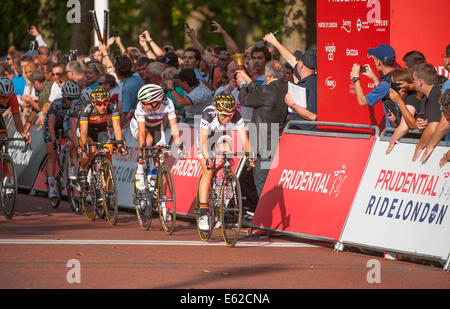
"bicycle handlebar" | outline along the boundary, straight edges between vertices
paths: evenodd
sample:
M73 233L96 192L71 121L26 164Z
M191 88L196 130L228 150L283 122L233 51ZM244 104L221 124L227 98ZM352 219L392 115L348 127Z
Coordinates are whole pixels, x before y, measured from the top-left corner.
M31 144L27 143L26 144L27 140L23 138L13 138L9 137L7 138L0 138L0 142L4 143L5 142L7 143L17 141L21 142L19 141L25 142L25 148L20 152L25 153L29 150L31 150Z

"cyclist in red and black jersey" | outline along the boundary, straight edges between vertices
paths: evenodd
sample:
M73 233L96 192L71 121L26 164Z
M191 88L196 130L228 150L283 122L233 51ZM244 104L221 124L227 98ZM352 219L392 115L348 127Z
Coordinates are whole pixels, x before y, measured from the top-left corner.
M87 104L81 108L80 115L80 146L79 150L82 154L80 161L80 168L78 178L82 187L88 188L86 168L95 155L97 149L93 145L89 150L89 156L84 152L86 140L89 140L95 142L102 142L110 140L110 137L108 131L108 120L111 119L115 138L117 140L122 140L123 138L120 122L120 117L118 104L110 99L109 91L102 87L97 87L92 91L91 98L91 104ZM112 147L108 147L107 153L107 157L111 162L112 158ZM125 146L120 144L119 149L122 155L126 155L127 153Z
M16 129L24 139L30 142L30 138L24 131L23 125L20 116L20 109L16 95L13 92L14 88L13 84L10 79L4 77L0 77L0 137L7 137L8 133L7 128L3 120L3 116L4 112L11 108L13 118Z

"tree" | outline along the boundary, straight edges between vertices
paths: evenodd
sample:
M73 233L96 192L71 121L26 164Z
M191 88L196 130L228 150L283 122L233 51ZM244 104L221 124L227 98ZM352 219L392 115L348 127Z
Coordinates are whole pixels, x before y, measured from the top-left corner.
M72 27L72 33L70 45L70 49L74 50L77 49L79 55L83 54L85 55L89 54L89 51L92 46L92 35L93 23L91 15L89 11L94 9L94 0L79 0L81 5L81 23L74 23Z

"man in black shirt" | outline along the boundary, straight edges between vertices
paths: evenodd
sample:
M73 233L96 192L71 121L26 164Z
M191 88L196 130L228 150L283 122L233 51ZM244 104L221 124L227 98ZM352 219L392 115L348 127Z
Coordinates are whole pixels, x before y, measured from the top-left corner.
M441 85L438 85L438 77L437 72L433 65L424 63L423 63L416 66L413 75L413 80L416 90L423 94L424 98L422 100L416 122L418 129L423 131L422 135L416 147L414 155L412 160L415 161L426 146L430 140L440 121L441 117L441 112L439 103L439 97L441 93Z
M282 79L283 67L279 61L271 61L265 66L266 85L257 85L256 82L251 80L244 70L237 70L237 83L240 87L239 100L241 105L254 108L251 122L256 125L256 131L258 138L258 143L251 142L252 145L257 145L258 158L254 172L254 180L258 195L260 196L269 171L271 162L277 148L279 139L287 122L287 106L284 101L286 95L288 90L288 84ZM279 130L272 130L271 127L277 127Z

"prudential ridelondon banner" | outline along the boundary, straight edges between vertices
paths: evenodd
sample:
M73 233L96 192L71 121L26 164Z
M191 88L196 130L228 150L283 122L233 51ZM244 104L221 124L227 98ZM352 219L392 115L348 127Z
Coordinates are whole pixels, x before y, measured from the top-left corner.
M375 145L364 175L355 198L340 241L344 243L360 244L366 246L377 248L383 248L387 251L403 252L447 260L450 250L450 162L440 168L439 162L443 155L450 148L442 146L437 146L426 163L411 161L416 144L398 144L389 155L384 154L389 142L377 141Z

